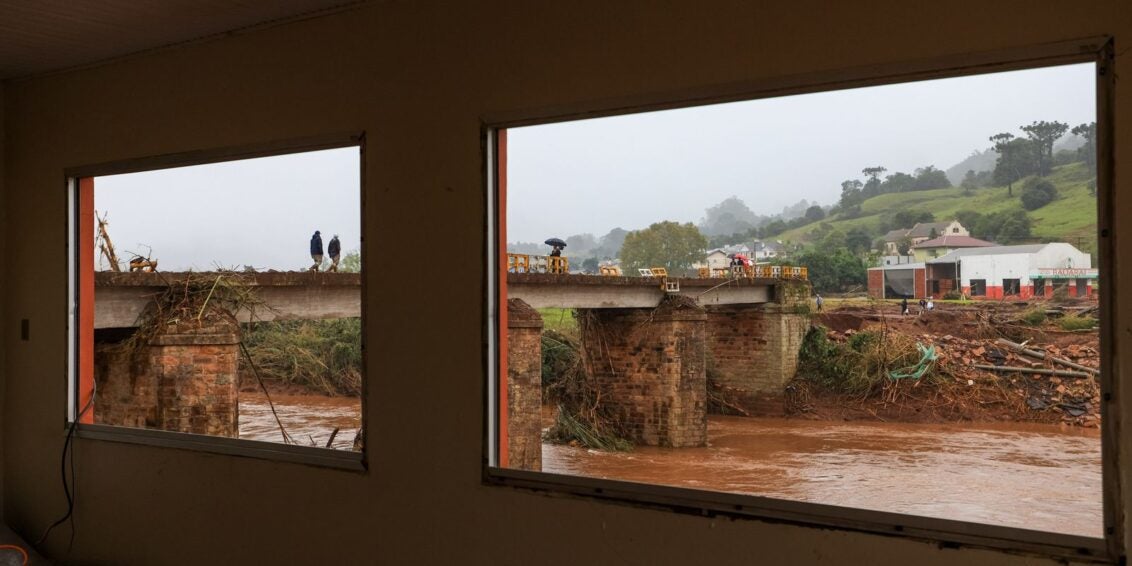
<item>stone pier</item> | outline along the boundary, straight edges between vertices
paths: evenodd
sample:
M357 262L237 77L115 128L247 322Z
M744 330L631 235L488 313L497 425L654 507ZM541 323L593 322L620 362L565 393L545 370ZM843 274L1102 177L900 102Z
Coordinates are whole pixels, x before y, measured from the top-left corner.
M95 365L96 394L94 411L95 423L230 437L238 437L238 373L240 330L235 321L209 321L202 324L191 322L165 327L143 344L131 345L129 340L118 342L96 342Z
M654 309L632 308L578 309L583 353L587 369L591 373L604 405L610 408L625 433L637 444L675 447L702 446L706 444L706 312L688 297L668 296Z
M541 380L542 361L541 354L541 336L543 322L539 313L520 299L509 299L507 307L508 343L507 366L507 391L508 395L507 412L508 468L541 472L541 403L542 399Z
M784 386L795 376L802 341L810 325L808 310L809 285L789 284L784 283L775 287L775 302L761 304L707 306L707 344L710 356L709 362L711 386L719 390L725 398L746 408L755 408L760 396L776 396L782 393Z

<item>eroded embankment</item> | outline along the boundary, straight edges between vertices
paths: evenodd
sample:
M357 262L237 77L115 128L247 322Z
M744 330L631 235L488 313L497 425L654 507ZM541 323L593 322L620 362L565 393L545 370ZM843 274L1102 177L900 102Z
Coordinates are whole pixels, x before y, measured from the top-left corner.
M1056 423L1093 427L1100 426L1100 391L1095 369L1100 366L1097 330L1065 331L1062 326L1088 326L1089 303L1064 305L982 304L963 306L946 305L924 314L903 316L891 306L848 307L814 316L815 336L808 337L798 374L781 395L764 395L748 411L757 416L791 416L828 420L868 420L916 422L1010 421ZM932 348L936 358L922 376L893 379L890 374L915 373L922 358L916 344ZM1030 353L1025 355L1008 343L1022 344Z

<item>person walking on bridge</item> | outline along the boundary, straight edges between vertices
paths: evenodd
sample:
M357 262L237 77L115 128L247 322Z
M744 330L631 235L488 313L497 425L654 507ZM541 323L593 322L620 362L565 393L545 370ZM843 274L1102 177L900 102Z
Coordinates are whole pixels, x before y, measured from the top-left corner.
M332 261L331 265L328 269L328 271L337 272L340 256L340 242L336 233L332 238L327 247L327 253Z
M323 246L320 231L316 230L313 235L310 241L310 251L311 257L314 262L309 271L317 272L322 264L323 258Z

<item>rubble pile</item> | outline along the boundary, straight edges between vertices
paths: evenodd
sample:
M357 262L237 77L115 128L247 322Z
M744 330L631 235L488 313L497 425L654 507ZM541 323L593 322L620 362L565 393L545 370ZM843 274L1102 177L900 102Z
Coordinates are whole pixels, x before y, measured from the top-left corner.
M914 337L922 343L936 346L937 370L936 386L957 392L972 390L970 395L964 394L973 403L982 405L999 404L1007 411L1014 412L1016 419L1063 423L1080 426L1100 427L1100 389L1097 376L1092 372L1100 367L1099 350L1094 346L1078 344L1065 345L1025 343L1014 345L1045 354L1045 360L1024 354L996 339L970 339L952 335L919 334ZM843 332L828 331L830 341L843 342L859 331L848 329ZM1047 371L1066 375L1035 374L1025 370ZM975 365L992 366L1014 369L979 369ZM1071 367L1055 362L1056 358L1082 367Z

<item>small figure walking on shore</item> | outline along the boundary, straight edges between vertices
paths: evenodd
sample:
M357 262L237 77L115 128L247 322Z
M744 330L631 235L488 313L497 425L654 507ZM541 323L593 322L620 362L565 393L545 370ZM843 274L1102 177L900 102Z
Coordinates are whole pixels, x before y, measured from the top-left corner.
M922 297L919 301L919 313L917 314L922 315L927 309L927 300L923 298Z
M906 297L902 299L901 304L901 313L903 317L909 314L909 307L908 302Z
M820 294L816 294L815 300L816 306L816 311L821 312L823 308L824 301L821 295Z

